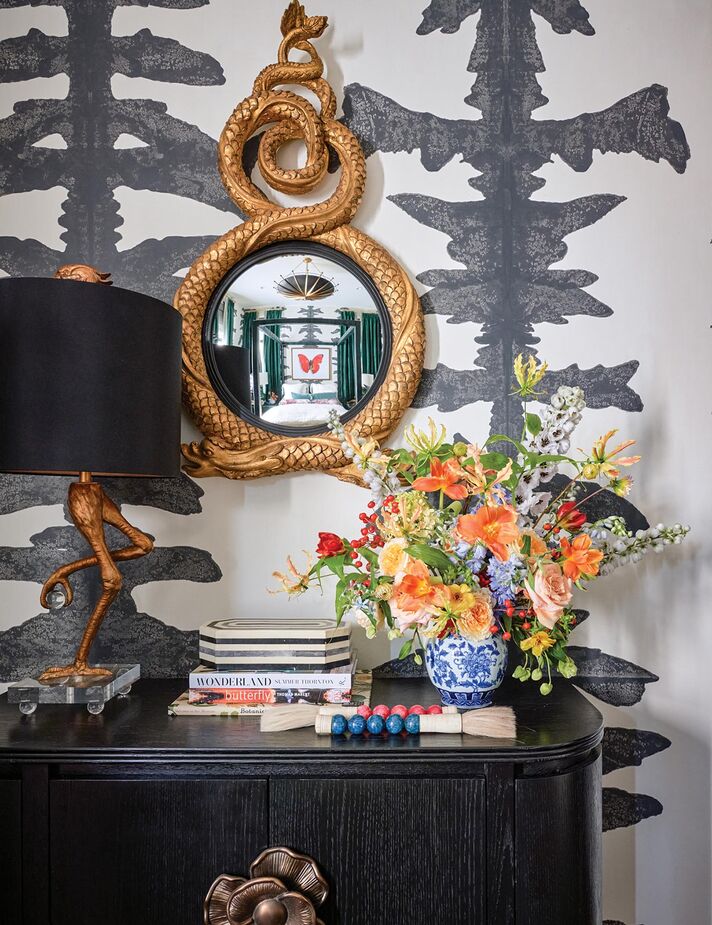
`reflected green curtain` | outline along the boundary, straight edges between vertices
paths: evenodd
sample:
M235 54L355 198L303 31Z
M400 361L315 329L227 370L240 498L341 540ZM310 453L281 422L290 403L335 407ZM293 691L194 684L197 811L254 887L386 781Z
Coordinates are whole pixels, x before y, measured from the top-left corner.
M228 298L226 301L225 319L226 333L226 345L233 345L234 341L234 303L232 299Z
M253 310L242 311L241 326L240 345L250 351L250 358L253 345L254 337L254 323L257 317L257 312Z
M375 375L380 365L382 354L381 324L380 317L377 313L364 313L362 317L361 332L361 353L362 373Z
M356 381L354 361L354 326L340 325L340 336L350 333L337 347L338 399L344 406L356 398L355 391ZM348 310L342 310L338 313L343 320L355 320L355 312Z
M269 337L265 337L264 346L265 368L267 375L267 387L268 393L274 392L277 396L281 397L283 377L283 362L281 342L276 341ZM281 308L267 310L265 319L277 319L282 317L283 312ZM279 337L281 325L269 325L264 327Z

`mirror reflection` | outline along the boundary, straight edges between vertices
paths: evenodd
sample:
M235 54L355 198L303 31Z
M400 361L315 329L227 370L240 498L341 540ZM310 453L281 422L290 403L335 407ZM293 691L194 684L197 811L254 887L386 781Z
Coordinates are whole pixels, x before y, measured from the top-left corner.
M232 401L257 416L267 429L292 432L324 424L334 409L343 417L369 397L384 361L384 322L388 317L375 290L350 261L325 246L293 244L286 252L245 261L236 267L223 284L206 322L206 333L219 379Z

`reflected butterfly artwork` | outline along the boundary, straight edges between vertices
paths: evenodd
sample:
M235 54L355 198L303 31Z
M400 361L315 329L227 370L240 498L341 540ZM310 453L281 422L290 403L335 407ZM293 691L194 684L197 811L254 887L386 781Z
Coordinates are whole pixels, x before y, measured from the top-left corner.
M310 358L303 353L298 353L298 359L301 370L305 373L318 373L325 354L320 353Z
M302 381L307 380L323 381L332 379L332 348L320 345L316 347L301 346L292 346L291 353L291 378Z

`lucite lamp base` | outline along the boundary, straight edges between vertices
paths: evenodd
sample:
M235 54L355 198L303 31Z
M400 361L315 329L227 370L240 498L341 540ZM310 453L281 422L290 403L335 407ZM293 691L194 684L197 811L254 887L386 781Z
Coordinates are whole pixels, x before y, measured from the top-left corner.
M43 682L36 678L27 678L9 685L7 692L8 702L17 703L21 712L28 715L34 712L39 704L84 704L92 715L101 713L107 701L117 696L125 696L130 692L132 684L140 678L140 665L103 664L96 666L106 669L110 674L102 678L76 676L64 678L56 681Z

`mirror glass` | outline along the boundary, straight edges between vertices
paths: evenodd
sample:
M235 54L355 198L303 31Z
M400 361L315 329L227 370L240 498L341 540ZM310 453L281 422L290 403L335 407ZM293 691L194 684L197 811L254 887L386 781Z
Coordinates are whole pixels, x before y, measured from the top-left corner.
M344 419L350 418L368 402L381 383L390 358L391 325L387 310L372 280L349 258L328 247L309 241L272 245L244 259L226 275L210 300L203 331L203 349L211 382L222 399L234 412L276 433L315 433L322 431L333 409Z

